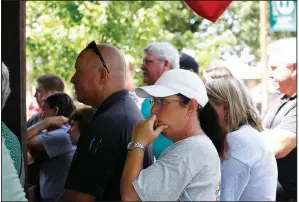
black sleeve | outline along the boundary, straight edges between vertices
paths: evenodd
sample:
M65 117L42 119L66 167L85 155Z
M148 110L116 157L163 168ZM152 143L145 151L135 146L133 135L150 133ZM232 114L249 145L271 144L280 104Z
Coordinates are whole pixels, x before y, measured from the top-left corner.
M104 192L108 183L113 177L115 166L119 158L119 154L123 151L117 150L119 141L116 140L109 134L104 137L99 137L95 136L95 141L86 141L82 147L78 147L78 149L75 155L71 166L69 172L65 188L68 189L95 196L99 198L103 197Z
M152 164L154 161L153 149L152 144L151 144L147 145L144 155L143 166L144 170L145 169L151 165L152 165Z

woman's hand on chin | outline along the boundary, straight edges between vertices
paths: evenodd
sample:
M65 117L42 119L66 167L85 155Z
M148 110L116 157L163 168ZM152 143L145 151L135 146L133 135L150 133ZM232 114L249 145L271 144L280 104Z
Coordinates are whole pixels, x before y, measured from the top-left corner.
M136 124L133 129L132 134L132 141L140 143L144 145L145 146L149 144L155 140L163 130L167 129L170 126L165 125L161 125L155 128L154 127L155 122L157 118L158 117L154 114L152 114L148 120L144 120Z

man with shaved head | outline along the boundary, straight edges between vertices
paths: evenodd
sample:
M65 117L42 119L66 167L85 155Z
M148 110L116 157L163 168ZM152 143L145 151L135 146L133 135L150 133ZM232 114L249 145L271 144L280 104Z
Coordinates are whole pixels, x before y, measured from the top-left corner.
M120 181L127 154L127 146L131 139L131 134L134 124L142 120L142 116L139 109L125 88L126 69L125 60L121 52L113 46L108 44L97 44L93 41L81 52L77 58L75 65L76 72L70 81L74 84L78 101L96 108L98 108L89 124L87 130L83 131L78 141L77 149L72 162L65 187L65 191L60 198L61 201L118 201L121 199L120 194ZM153 161L152 146L145 148L144 168L148 167Z

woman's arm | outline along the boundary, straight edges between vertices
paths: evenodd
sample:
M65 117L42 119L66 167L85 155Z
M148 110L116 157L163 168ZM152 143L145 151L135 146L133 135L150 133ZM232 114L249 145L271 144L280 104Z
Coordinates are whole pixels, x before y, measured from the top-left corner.
M143 169L143 165L144 151L138 148L131 151L128 151L127 156L126 162L123 171L121 181L121 201L140 201L140 198L133 186L133 182ZM161 132L169 126L164 125L160 126L154 130L154 123L156 119L156 115L151 115L149 119L145 121L141 121L134 126L132 133L132 141L137 142L145 146L145 147L156 139Z
M27 140L28 142L34 137L37 135L43 130L49 127L50 125L49 126L50 122L49 119L45 119L45 120L40 121L42 122L37 123L29 128L27 130Z
M37 136L42 130L47 129L51 127L60 127L68 122L68 118L67 118L63 116L52 116L54 117L49 117L34 125L27 129L27 144L28 148L32 148L40 151L41 149L42 151L44 150L43 146L38 140Z
M143 165L144 151L138 148L137 148L132 151L128 151L127 158L123 171L121 181L121 200L124 201L141 201L133 186L133 182L142 170L143 169Z

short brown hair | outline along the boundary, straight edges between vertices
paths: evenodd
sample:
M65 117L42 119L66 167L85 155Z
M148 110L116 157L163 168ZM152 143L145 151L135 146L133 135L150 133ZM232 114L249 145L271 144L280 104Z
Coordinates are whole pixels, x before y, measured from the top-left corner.
M75 110L69 117L69 122L74 121L75 121L78 123L78 127L79 129L81 135L83 130L84 132L87 128L88 124L92 118L96 110L97 109L91 108L82 108Z
M47 90L55 90L60 92L64 92L65 86L63 80L58 76L54 74L46 74L41 76L36 79L36 82L40 84Z
M55 93L50 95L45 99L45 103L47 103L51 109L58 107L58 112L57 116L61 115L62 116L68 117L76 108L71 97L65 93L61 92L57 92Z

